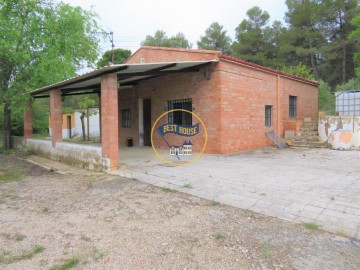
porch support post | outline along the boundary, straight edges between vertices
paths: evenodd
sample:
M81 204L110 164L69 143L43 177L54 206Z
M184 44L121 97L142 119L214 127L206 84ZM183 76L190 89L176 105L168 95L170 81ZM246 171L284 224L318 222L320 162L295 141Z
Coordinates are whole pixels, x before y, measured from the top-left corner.
M102 157L108 159L108 165L110 171L116 170L119 163L119 146L118 115L118 94L117 73L109 74L101 76L101 137L102 153Z
M144 130L143 113L143 98L139 98L138 101L138 108L139 130L139 146L144 146Z
M51 136L52 138L52 147L55 148L57 142L62 142L62 107L61 94L61 90L57 89L55 89L50 91L50 125L52 132Z
M24 111L24 144L27 144L27 139L31 139L32 137L33 132L32 121L32 100L30 100L29 99L27 108Z

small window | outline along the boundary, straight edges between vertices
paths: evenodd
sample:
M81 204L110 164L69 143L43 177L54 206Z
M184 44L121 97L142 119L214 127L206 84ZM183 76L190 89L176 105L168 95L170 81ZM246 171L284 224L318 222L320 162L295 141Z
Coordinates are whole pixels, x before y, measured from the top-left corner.
M297 97L295 96L289 96L289 117L292 118L296 118L297 116Z
M121 118L122 120L122 127L127 128L131 127L131 110L129 109L123 109L121 110L122 114Z
M265 126L270 127L272 124L272 106L270 105L265 105Z
M191 126L192 124L192 114L182 111L174 111L176 112L169 113L168 116L168 123L180 125ZM181 109L185 110L192 111L192 100L190 99L184 99L182 100L178 100L168 101L168 110Z

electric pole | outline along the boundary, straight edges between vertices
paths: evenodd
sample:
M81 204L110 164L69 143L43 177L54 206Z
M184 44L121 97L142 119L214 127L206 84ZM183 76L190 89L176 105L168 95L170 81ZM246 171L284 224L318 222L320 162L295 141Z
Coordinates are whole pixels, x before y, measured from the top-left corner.
M115 48L114 42L113 31L110 32L111 37L110 38L112 49L112 65L114 65L114 46Z

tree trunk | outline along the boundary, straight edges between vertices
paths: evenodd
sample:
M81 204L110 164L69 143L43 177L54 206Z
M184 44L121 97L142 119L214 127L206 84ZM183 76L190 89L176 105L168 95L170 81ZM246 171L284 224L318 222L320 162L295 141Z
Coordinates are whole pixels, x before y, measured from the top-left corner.
M342 60L342 84L345 84L346 82L346 44L343 40L343 44L342 53L343 53Z
M85 125L84 121L85 113L83 112L80 117L82 126L83 139L84 141L86 140L85 129Z
M3 147L7 149L10 149L11 147L11 116L10 101L5 100L4 107L4 114L3 133Z

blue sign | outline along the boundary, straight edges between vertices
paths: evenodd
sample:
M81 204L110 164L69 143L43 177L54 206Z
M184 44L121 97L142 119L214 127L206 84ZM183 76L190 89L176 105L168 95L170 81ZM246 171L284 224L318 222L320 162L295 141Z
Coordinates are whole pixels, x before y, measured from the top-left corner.
M187 136L185 137L193 136L197 135L199 132L199 127L200 129L199 122L198 124L190 126L181 125L173 124L165 124L157 128L158 133L163 137L165 135L169 133L175 134L181 136Z

